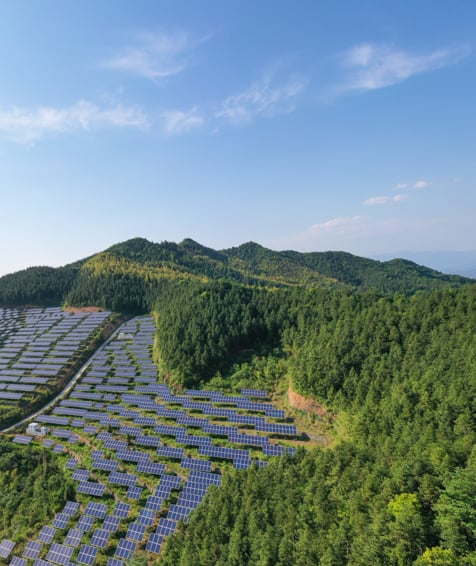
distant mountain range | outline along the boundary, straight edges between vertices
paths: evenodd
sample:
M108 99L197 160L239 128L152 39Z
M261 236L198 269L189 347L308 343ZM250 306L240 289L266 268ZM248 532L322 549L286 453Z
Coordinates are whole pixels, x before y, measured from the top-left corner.
M409 294L419 291L466 284L475 281L456 275L449 275L404 259L381 261L360 257L344 252L320 252L302 253L294 251L273 251L253 242L218 251L204 246L190 239L178 243L170 242L154 243L142 238L135 238L115 245L102 252L63 267L32 267L0 278L0 304L5 305L67 303L76 305L95 304L116 310L138 312L150 310L159 287L166 282L190 280L223 280L240 284L272 287L307 286L323 287L343 286Z
M397 257L404 257L414 262L428 266L443 273L452 274L456 274L467 277L476 278L476 250L471 251L445 251L423 252L414 252L404 251L393 254L384 254L373 256L376 260L387 261Z

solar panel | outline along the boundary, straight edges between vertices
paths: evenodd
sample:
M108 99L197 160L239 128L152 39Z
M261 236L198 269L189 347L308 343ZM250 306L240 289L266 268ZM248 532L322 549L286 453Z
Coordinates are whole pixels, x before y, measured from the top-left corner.
M228 436L228 440L231 442L240 444L244 445L261 446L265 446L269 445L269 438L264 436L237 433L233 433Z
M88 480L89 476L90 476L90 472L89 470L81 469L77 469L72 473L72 478L73 480L84 481Z
M109 483L114 484L126 486L134 486L137 482L137 478L134 474L124 473L115 471L110 473L108 480Z
M13 442L19 444L26 445L30 443L33 439L33 437L24 435L17 435L13 438Z
M94 502L89 502L84 512L85 515L89 515L97 518L102 519L104 518L108 510L108 509L107 505L101 504Z
M162 475L165 471L165 465L160 463L144 461L137 464L137 471L142 473L146 473L156 475Z
M179 490L181 486L181 478L177 476L167 475L169 474L165 474L161 476L159 487L168 486L175 490Z
M118 450L116 453L116 457L121 460L126 461L138 462L150 459L149 458L149 455L141 451L127 450Z
M84 533L84 531L80 529L76 528L73 528L69 529L68 533L64 541L64 544L71 546L76 548L80 543Z
M297 430L295 425L291 425L268 423L263 423L265 424L256 425L256 430L278 434L290 436L297 436Z
M79 520L77 524L77 529L79 529L85 532L89 532L94 522L94 517L85 515L83 515Z
M93 469L95 469L107 471L115 471L117 470L119 466L119 462L115 460L111 460L102 458L95 458L97 459L93 459L92 468Z
M137 522L130 524L129 528L126 534L126 538L133 541L142 542L146 531L146 526L142 525Z
M284 453L284 449L282 446L276 445L271 445L267 446L263 446L262 451L264 455L273 456L282 456Z
M211 472L212 468L212 464L209 460L204 460L188 457L182 459L181 464L182 467L207 472Z
M105 517L101 528L109 532L114 533L116 532L120 524L120 517L116 516L111 516L109 515Z
M129 514L131 505L122 502L118 502L113 512L113 516L121 518L127 518Z
M46 557L46 560L60 565L64 566L68 565L72 556L74 552L73 548L57 543L53 543Z
M67 524L71 517L67 514L63 513L58 513L55 518L53 522L53 526L58 529L65 529Z
M150 526L154 523L155 519L155 513L153 510L149 509L142 509L139 514L137 518L136 522L142 525L149 526Z
M77 492L94 496L103 497L105 490L105 485L101 484L101 483L85 481L81 481L77 488Z
M74 458L70 458L65 465L66 469L74 470L77 466L78 465L78 461Z
M56 533L57 532L55 528L48 526L44 526L41 530L38 536L38 541L40 541L48 544L51 543Z
M190 508L177 505L171 505L167 516L168 517L175 520L182 520L186 521L191 511L191 509Z
M173 533L175 530L177 525L177 521L166 518L162 518L159 522L157 529L156 528L156 533L162 535L162 536L166 536Z
M233 468L236 469L246 469L251 466L251 459L248 460L244 459L242 460L233 460Z
M87 545L88 544L83 544L80 549L77 559L76 559L78 563L87 565L88 566L92 566L97 555L98 549L93 546Z
M111 533L112 532L104 529L97 529L93 532L91 540L91 545L96 546L100 548L104 548L107 544Z
M28 562L25 558L21 558L16 556L13 556L10 562L10 566L25 566L29 563Z
M161 441L159 437L148 435L141 434L136 437L136 442L138 445L153 446L157 447L160 445Z
M116 558L109 558L106 566L124 566L125 562Z
M174 437L181 432L183 433L187 432L185 428L180 426L166 425L161 425L163 424L154 427L154 432L155 432L162 435L170 436L174 436Z
M160 511L162 507L164 498L162 497L154 496L150 496L147 500L145 507L145 509L148 509L154 511Z
M7 539L3 539L0 543L0 558L8 558L8 557L12 551L15 546L16 543L12 541Z
M157 554L161 553L160 552L163 541L163 536L159 534L155 533L151 533L147 542L146 547L146 551Z
M184 455L184 448L177 448L166 446L159 446L156 452L159 457L163 457L173 459L182 459Z
M191 471L189 477L189 481L197 480L209 485L220 485L221 481L221 476L217 474L211 473L207 473L196 471Z
M199 489L194 487L185 485L183 491L179 495L178 502L180 505L196 507L203 499L207 492L207 488L205 487Z
M36 559L39 555L44 545L40 542L34 541L29 541L26 546L24 551L22 555L24 558L31 559Z
M139 499L142 493L143 488L141 487L134 486L130 486L126 494L126 497L137 500Z
M126 560L130 558L135 551L137 546L137 543L130 540L120 539L119 543L117 546L115 554L116 557L125 559Z

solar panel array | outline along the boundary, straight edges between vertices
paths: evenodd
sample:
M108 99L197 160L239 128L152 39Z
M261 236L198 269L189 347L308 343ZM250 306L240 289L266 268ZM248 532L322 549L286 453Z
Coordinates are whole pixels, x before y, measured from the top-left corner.
M86 313L72 313L64 311L60 308L32 308L28 309L0 309L0 404L14 405L32 400L39 387L54 387L64 372L77 357L85 342L110 314L109 312Z
M69 394L47 415L42 415L36 420L55 426L43 444L55 450L65 450L64 465L77 485L78 499L84 503L69 502L30 544L40 545L40 549L27 546L22 559L41 560L40 555L55 564L94 564L99 557L110 566L122 566L139 547L153 554L160 553L164 539L174 531L179 520L186 521L212 487L220 485L223 470L228 468L245 469L254 462L265 466L267 456L292 450L275 442L279 437L296 436L296 428L285 420L284 411L275 409L261 390L243 390L241 395L227 395L214 391L189 390L183 395L175 395L166 384L157 382L158 370L152 359L154 325L150 317L139 317L124 324L119 334L95 355L87 370ZM75 442L81 444L81 450L76 451Z

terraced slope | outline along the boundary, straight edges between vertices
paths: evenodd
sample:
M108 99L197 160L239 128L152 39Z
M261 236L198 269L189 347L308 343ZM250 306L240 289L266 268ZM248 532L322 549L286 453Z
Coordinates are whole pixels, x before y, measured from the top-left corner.
M216 391L194 390L175 395L158 377L157 368L152 360L154 325L150 317L140 317L126 323L119 334L93 360L86 373L67 398L60 402L51 412L37 418L38 423L51 429L44 438L19 433L11 439L20 444L39 443L57 453L66 471L76 483L76 501L70 500L63 509L30 540L18 540L8 553L14 560L40 558L56 563L105 564L119 566L138 552L150 560L159 555L167 536L179 527L206 496L212 497L224 474L256 465L265 466L270 458L293 452L293 443L300 435L283 411L273 407L264 391L248 390L239 395L224 395Z
M52 307L20 310L16 309L0 309L0 430L9 424L19 420L44 404L63 388L72 375L95 349L102 338L102 332L110 317L110 312L89 312L71 313Z

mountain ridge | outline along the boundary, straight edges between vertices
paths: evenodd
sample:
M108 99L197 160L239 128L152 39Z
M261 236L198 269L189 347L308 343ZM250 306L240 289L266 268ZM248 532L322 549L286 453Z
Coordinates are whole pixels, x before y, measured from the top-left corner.
M171 281L197 280L202 281L224 280L236 284L271 287L313 286L318 287L344 286L365 289L376 289L382 292L408 294L448 286L458 286L475 282L468 278L443 273L401 258L383 262L340 251L315 252L275 251L251 241L227 249L213 250L188 237L179 243L165 241L157 243L138 237L114 244L105 250L61 267L33 267L0 277L0 305L69 303L74 305L95 304L109 308L134 312L145 312L151 309L158 288Z

